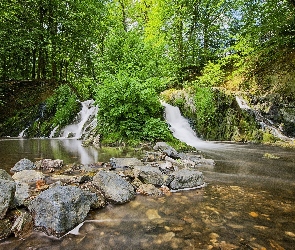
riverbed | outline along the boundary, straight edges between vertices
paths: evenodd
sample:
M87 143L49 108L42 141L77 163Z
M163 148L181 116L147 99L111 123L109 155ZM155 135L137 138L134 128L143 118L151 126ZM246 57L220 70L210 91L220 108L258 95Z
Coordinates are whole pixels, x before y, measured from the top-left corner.
M206 158L212 158L217 162L215 166L199 167L205 176L206 186L200 189L182 191L159 197L150 197L138 195L135 200L123 205L109 205L103 209L92 211L85 222L60 239L49 237L42 233L36 231L22 239L12 238L0 241L0 249L174 249L295 249L295 150L270 146L230 143L207 143L205 147L201 143L199 148ZM76 163L88 164L100 161L106 161L113 156L117 157L124 156L131 157L140 155L138 151L126 151L119 148L115 151L105 150L99 150L89 147L85 148L81 146L81 141L66 139L25 139L11 138L0 140L0 150L1 168L8 171L19 160L24 157L34 161L43 158L63 159L65 164Z

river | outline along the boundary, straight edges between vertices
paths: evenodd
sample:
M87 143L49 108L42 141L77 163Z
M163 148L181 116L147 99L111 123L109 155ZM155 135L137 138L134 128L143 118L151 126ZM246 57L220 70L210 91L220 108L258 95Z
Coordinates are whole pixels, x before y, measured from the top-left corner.
M182 191L159 197L149 197L138 195L135 200L123 205L109 205L103 209L92 211L88 216L86 221L70 233L59 239L51 237L36 231L22 239L13 237L0 241L0 249L121 249L291 249L295 249L295 150L270 146L230 143L213 143L200 144L199 150L208 158L215 159L216 165L209 167L199 167L204 175L207 185L201 189ZM136 152L125 151L119 149L115 152L104 149L98 150L90 147L86 148L81 147L81 142L73 139L0 139L0 151L1 167L8 171L19 160L25 157L33 161L42 158L64 159L65 164L79 162L86 164L99 161L106 161L112 156L124 156L131 157L139 154Z

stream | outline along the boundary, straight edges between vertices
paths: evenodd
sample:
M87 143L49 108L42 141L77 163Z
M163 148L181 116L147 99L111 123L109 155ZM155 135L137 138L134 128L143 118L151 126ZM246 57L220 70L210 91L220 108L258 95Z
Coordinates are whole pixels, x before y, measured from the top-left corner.
M246 250L257 249L261 250L268 249L280 250L285 249L295 249L295 149L261 145L218 142L205 142L198 138L187 122L181 115L178 108L165 104L165 117L175 137L194 147L207 158L214 159L216 166L199 166L199 170L203 172L206 186L200 189L174 192L160 197L154 197L137 195L135 199L123 205L109 205L102 209L91 211L83 223L61 238L49 237L43 233L35 231L23 238L10 238L0 241L0 249L46 249L55 250L80 249L184 249L207 249L218 250L239 249ZM74 139L57 138L43 139L4 138L0 140L0 152L1 168L9 172L16 162L23 158L27 158L34 161L44 158L61 159L67 164L77 163L88 164L96 162L108 162L111 157L142 157L142 151L128 151L122 148L112 149L103 148L99 150L91 147L81 147L81 141Z
M138 195L135 200L123 205L109 205L103 209L92 211L88 216L86 221L68 234L61 238L49 237L42 233L36 231L22 239L13 237L0 241L0 249L295 249L295 150L269 146L231 143L205 143L201 142L200 149L205 156L215 160L216 165L209 167L199 167L204 175L207 186L201 189L182 191L159 197L150 197ZM138 152L96 150L90 147L86 148L81 147L81 141L73 139L15 139L0 139L0 154L2 167L8 171L19 159L25 157L34 161L40 158L59 158L64 160L66 164L77 162L82 162L86 164L99 161L107 161L112 156L118 157L123 156L132 157L138 155ZM268 155L276 156L276 158L264 157Z

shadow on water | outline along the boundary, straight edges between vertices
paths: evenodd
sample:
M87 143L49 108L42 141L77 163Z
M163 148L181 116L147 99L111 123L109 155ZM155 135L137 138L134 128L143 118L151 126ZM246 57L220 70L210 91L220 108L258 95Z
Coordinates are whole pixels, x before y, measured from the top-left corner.
M201 189L179 192L159 197L148 197L139 195L132 201L123 205L109 205L103 209L93 211L87 216L87 220L70 233L59 239L35 231L24 239L10 238L0 242L0 249L295 249L295 155L294 150L268 146L225 143L215 143L213 147L199 148L206 156L215 160L216 166L200 166L208 186ZM29 141L1 140L1 160L4 165L11 165L8 159L14 155L19 159L14 158L14 163L23 157L34 159L40 157L59 157L67 162L85 160L78 149L73 146L76 142L72 141L46 140L46 145L33 140ZM90 158L95 161L100 160L102 152L93 153L91 148L84 148ZM275 158L265 157L268 155L276 156Z

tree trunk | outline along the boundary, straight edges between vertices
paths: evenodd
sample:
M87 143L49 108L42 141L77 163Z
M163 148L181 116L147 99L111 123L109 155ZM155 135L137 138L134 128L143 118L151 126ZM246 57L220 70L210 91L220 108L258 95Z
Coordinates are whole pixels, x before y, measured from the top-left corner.
M36 49L33 49L32 54L32 70L31 75L33 81L36 77Z

